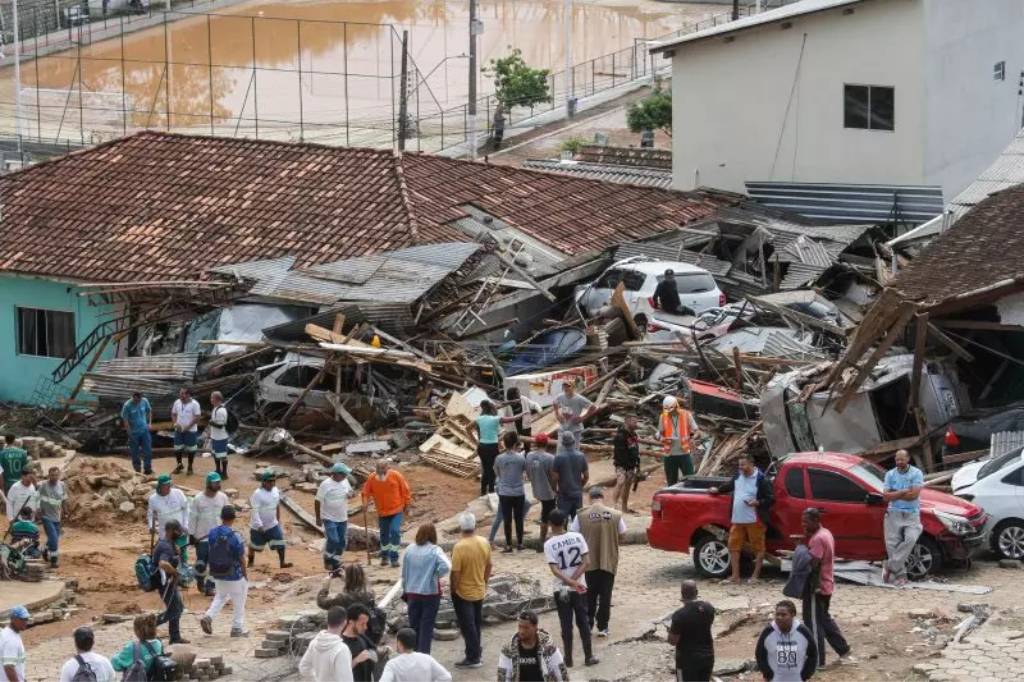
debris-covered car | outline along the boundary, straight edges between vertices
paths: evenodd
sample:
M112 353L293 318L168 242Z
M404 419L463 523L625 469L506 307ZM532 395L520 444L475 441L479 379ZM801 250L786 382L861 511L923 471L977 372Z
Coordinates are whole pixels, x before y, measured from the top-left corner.
M664 278L665 270L673 270L681 304L695 313L725 305L726 299L711 274L706 270L688 263L653 260L638 257L616 262L591 284L577 289L577 302L589 315L596 315L599 310L610 303L613 293L621 282L624 286L624 298L635 318L644 315L646 319L656 310L653 298L658 285Z

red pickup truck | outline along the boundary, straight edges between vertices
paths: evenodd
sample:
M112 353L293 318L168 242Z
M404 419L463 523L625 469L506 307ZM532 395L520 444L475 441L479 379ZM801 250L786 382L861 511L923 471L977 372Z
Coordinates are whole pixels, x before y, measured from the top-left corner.
M881 496L885 472L876 465L856 456L839 453L797 453L775 461L766 474L773 480L775 499L767 532L767 551L774 552L796 548L790 535L802 535L801 515L810 506L822 511L822 522L835 536L837 557L850 560L880 561L886 556L883 532L883 519L887 506ZM706 489L720 485L728 479L712 477L689 477L678 485L656 492L652 505L652 521L647 531L649 544L654 548L685 553L692 551L697 572L706 577L724 577L730 572L730 559L726 544L726 532L730 526L732 495L710 495ZM920 495L923 532L913 552L908 572L912 578L920 578L939 569L945 561L968 561L976 549L984 547L986 515L982 509L950 494L924 489Z

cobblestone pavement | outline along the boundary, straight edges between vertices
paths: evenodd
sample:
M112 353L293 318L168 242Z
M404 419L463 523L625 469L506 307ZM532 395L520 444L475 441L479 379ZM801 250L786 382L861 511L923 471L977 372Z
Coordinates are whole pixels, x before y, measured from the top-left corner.
M1024 572L999 568L991 562L977 562L973 571L948 573L948 581L994 587L992 594L977 596L915 589L897 590L838 584L832 612L853 645L859 665L827 669L815 678L828 682L844 680L912 679L916 672L939 682L966 679L990 682L1024 679L1024 638L1024 594L1019 588ZM654 625L678 607L679 582L696 576L689 557L657 551L645 546L623 547L615 588L611 638L595 640L595 650L602 662L595 667L574 669L572 679L635 680L672 679L672 649L665 643L666 628ZM294 661L286 657L257 661L252 654L266 630L273 629L279 616L310 608L321 578L309 577L284 585L269 582L258 589L278 592L272 606L259 606L247 613L247 625L254 631L249 639L229 639L229 613L218 616L214 637L203 636L198 626L199 614L187 613L183 619L183 632L199 655L222 655L235 672L228 680L297 680ZM700 580L700 596L719 607L717 650L718 662L751 660L757 635L767 622L773 605L782 598L783 579L776 571L766 571L767 581L757 585L727 586ZM515 623L491 623L484 630L485 669L458 671L452 665L462 657L462 640L434 642L433 654L460 682L493 679L498 652L515 631ZM30 680L54 680L63 662L73 653L70 635L29 648L28 671ZM551 588L551 576L541 555L531 552L494 556L494 575L511 574L538 580L545 591ZM991 620L962 643L943 647L964 615L956 609L963 602L990 604L994 614ZM96 627L96 650L108 655L119 650L131 637L131 623ZM382 595L399 575L394 569L368 568L378 595ZM542 614L542 626L558 639L558 625L555 613ZM575 658L583 660L577 636ZM753 680L756 676L749 673L739 679Z

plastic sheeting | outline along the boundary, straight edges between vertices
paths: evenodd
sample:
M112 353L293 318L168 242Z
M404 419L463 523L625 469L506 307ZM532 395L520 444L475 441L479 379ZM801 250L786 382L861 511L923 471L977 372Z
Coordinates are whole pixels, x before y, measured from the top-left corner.
M219 340L243 343L253 343L262 341L264 328L292 322L311 313L308 309L292 306L276 306L256 304L238 304L228 308L217 309L198 318L190 324L185 343L185 352L206 355L216 355L239 351L243 347L229 344L206 345L198 342L205 340Z

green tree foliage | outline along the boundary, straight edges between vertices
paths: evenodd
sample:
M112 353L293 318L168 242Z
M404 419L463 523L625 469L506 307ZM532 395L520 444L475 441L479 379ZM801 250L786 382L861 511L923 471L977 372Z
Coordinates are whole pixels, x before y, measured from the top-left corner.
M672 117L672 99L671 90L663 88L659 82L649 96L630 105L627 114L627 124L632 132L639 133L645 130L662 130L671 137Z
M549 70L529 67L523 60L521 50L510 46L510 53L505 57L490 60L490 66L482 69L483 73L494 80L496 98L507 113L513 106L528 107L551 101L549 85Z

